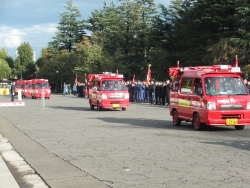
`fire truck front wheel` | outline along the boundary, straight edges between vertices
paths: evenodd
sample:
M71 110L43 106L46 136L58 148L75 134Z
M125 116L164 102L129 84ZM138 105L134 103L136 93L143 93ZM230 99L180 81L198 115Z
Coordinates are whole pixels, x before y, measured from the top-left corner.
M101 111L102 109L102 107L99 103L98 101L97 106L98 111Z
M181 124L181 120L178 116L178 114L177 110L174 110L172 114L173 116L173 125L176 126L180 126Z
M202 130L204 128L204 124L200 122L200 118L198 113L195 113L193 117L193 119L192 123L196 131L197 130Z
M93 110L94 110L94 106L90 100L89 104L90 102L90 109Z
M126 107L124 107L123 106L122 111L126 111Z
M240 126L235 126L235 129L238 130L243 130L245 126L243 125L238 125Z

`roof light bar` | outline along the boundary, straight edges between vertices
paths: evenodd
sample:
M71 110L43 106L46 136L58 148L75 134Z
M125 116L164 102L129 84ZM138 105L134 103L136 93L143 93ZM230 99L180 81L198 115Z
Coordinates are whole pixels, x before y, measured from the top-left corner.
M218 71L225 71L226 70L231 71L232 70L232 66L230 65L213 65L212 69L217 72Z

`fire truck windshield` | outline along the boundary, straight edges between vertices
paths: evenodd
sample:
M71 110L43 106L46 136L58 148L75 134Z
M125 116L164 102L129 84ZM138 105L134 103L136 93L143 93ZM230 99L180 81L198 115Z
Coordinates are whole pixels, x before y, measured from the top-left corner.
M205 84L206 94L210 96L225 95L247 95L248 93L241 79L237 77L206 77L205 80Z
M115 90L122 91L126 90L126 87L125 83L121 80L105 80L103 81L102 82L102 90L107 91L111 91Z
M26 86L25 84L25 88L31 88L31 84L27 84Z
M48 83L36 83L36 88L49 88L49 87Z

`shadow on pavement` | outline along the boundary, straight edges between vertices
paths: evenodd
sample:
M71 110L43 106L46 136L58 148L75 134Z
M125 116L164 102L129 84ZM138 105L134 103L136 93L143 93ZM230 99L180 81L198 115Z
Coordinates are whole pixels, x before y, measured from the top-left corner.
M90 111L90 108L88 107L78 107L64 106L47 106L47 108L58 109L69 110L84 111Z
M239 149L244 150L250 151L250 140L249 142L245 141L236 141L232 142L228 141L229 142L199 142L205 144L218 145L227 146Z
M132 126L136 126L152 128L158 128L165 129L178 130L195 131L191 123L185 122L183 122L181 126L173 126L172 121L166 120L149 119L139 118L125 118L107 117L99 117L91 119L98 119L104 121L108 123L118 123L127 124ZM212 127L209 126L205 127L203 131L237 131L233 128L225 127Z

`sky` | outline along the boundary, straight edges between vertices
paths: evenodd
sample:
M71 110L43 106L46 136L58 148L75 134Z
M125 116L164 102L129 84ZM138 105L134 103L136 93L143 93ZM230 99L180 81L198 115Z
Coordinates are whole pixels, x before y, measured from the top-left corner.
M41 52L42 48L47 47L48 43L52 41L52 37L55 36L56 28L60 20L59 13L67 12L65 8L66 4L70 0L0 0L0 49L5 48L10 56L15 60L15 56L17 48L20 44L24 42L28 42L31 46L35 53L35 61L41 56ZM91 12L95 10L100 10L103 8L104 0L72 0L73 6L78 8L82 16L82 19L87 19L91 16ZM172 0L154 0L156 5L162 4L167 8ZM120 2L117 0L105 0L106 4L110 5L112 1L118 6Z

